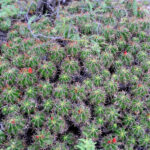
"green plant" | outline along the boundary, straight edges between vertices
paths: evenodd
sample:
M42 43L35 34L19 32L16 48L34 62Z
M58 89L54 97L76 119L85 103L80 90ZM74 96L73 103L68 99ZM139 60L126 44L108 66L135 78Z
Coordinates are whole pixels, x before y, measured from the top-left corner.
M132 34L138 32L139 30L139 24L137 23L130 23L129 25L128 23L128 28L129 30Z
M45 99L43 104L44 108L44 111L49 112L51 111L54 105L54 104L53 100L49 98L50 99Z
M145 85L147 83L148 87L150 84L150 75L149 74L145 74L144 76L143 74L143 81Z
M10 114L14 113L14 114L18 112L19 112L19 108L18 105L14 104L12 106L11 104L8 108L8 110L6 110L8 114Z
M50 50L50 54L49 58L55 63L61 62L64 57L65 57L65 53L64 48L60 47L57 43L52 43L54 44L51 44Z
M35 98L37 94L37 89L34 87L28 87L25 92L25 94L27 97L28 98Z
M5 140L6 139L6 135L1 129L0 132L0 144L2 144Z
M80 10L78 3L74 2L73 3L68 9L68 13L69 11L72 15L73 14L81 11Z
M61 98L69 96L68 95L68 88L66 84L58 84L56 88L54 90L54 96L57 98Z
M34 137L35 142L33 143L37 146L39 146L39 148L45 148L53 143L53 139L54 140L50 132L44 129L40 130L42 131L37 131L37 133Z
M23 68L24 66L24 62L23 64L24 60L24 56L19 54L13 58L13 63L12 61L13 65L15 65L17 67Z
M7 145L6 150L22 150L23 146L23 144L21 140L17 139L12 139L12 141L11 139Z
M105 110L105 116L107 119L108 120L112 122L115 122L118 118L119 114L117 109L116 109L112 106L108 108Z
M61 150L68 149L68 148L67 144L59 142L55 142L57 143L52 147L52 150Z
M3 58L5 57L0 57L0 74L1 76L3 72L8 69L10 64L8 63L10 62L6 61L7 60Z
M18 71L18 69L14 68L8 68L8 70L3 73L3 77L7 82L7 83L12 85L13 84L16 82Z
M18 31L16 30L11 30L8 34L8 40L10 41L19 36Z
M137 97L142 97L146 95L147 93L148 95L148 87L143 85L140 83L138 84L134 86L133 85L132 92L135 96L135 97L139 96Z
M117 150L118 147L118 143L117 142L113 142L114 137L113 139L112 136L108 136L104 138L102 142L102 145L105 150L111 150L109 149Z
M98 73L100 68L100 60L97 56L93 57L95 56L91 56L87 57L85 61L85 65L91 74L92 73Z
M119 130L118 128L116 132L118 139L123 140L127 138L127 132L124 128L120 128Z
M138 113L143 111L143 105L144 105L143 101L141 101L138 99L134 99L133 101L132 99L131 110L134 112L138 112Z
M39 82L41 83L37 86L37 90L40 95L44 98L49 97L52 93L52 85L46 81L47 82Z
M11 24L11 20L8 18L3 21L2 20L0 24L0 28L2 31L6 31L10 28Z
M140 145L147 147L148 147L148 146L150 142L150 136L147 134L146 134L142 136L139 140Z
M111 95L117 92L118 87L117 82L115 82L110 80L110 81L107 82L106 80L104 83L104 87L106 91L106 93L107 93Z
M34 72L33 73L29 73L27 68L22 68L19 73L18 76L18 80L17 80L19 85L22 87L32 86L33 84L37 82L37 80L36 76Z
M90 14L88 13L84 13L83 15L79 15L74 19L76 19L76 23L79 25L83 24L84 22L88 22L89 19L90 21Z
M123 65L123 62L119 59L120 60L116 60L114 63L115 68L118 70L120 70Z
M91 51L88 46L85 46L80 53L80 57L83 61L84 60L88 57L90 57L91 53Z
M98 134L101 133L101 130L98 129L98 125L97 127L94 123L90 124L89 124L84 127L83 128L83 135L87 138L93 138L91 139L95 138L98 138Z
M102 6L101 11L101 12L105 13L110 11L111 9L111 5L112 5L110 0L106 0L102 3L101 8Z
M108 67L106 68L110 67L113 62L114 58L113 59L113 54L108 52L103 52L101 56L102 59L101 60L105 67Z
M76 37L79 37L78 33L77 33L72 21L71 22L70 17L63 17L65 16L61 17L61 21L59 20L57 20L57 25L55 27L55 33L64 37L65 38L75 39L74 38L74 34L78 36Z
M146 58L147 60L147 56L146 52L142 51L139 51L136 56L137 56L138 61L141 62L143 62Z
M59 115L55 114L57 115L54 114L51 114L51 116L52 117L48 118L48 127L52 132L53 130L54 134L58 134L56 133L61 132L62 133L66 127L66 124L64 118Z
M102 76L104 80L105 82L105 80L110 78L111 75L109 71L107 70L109 69L103 69L101 72Z
M38 66L39 59L40 58L35 55L30 55L32 56L27 55L27 57L24 62L24 64L27 68L28 67L34 68Z
M126 51L122 54L121 58L122 62L126 65L128 65L128 66L132 64L133 60L134 60L132 55Z
M78 63L76 60L72 59L66 58L64 62L62 64L62 69L63 71L68 73L73 74L77 72L79 72L79 68Z
M9 110L9 106L7 105L3 107L2 110L2 114L7 115L10 113Z
M17 17L18 12L19 14L19 9L14 6L16 5L10 4L15 1L9 1L9 3L3 2L2 0L2 5L1 16L2 18L6 18L9 17L7 18L12 17Z
M68 145L73 145L74 141L73 143L74 139L74 137L73 133L69 133L62 136L62 141L66 143Z
M97 116L96 119L96 121L95 121L97 125L99 125L103 126L105 122L105 120L103 116Z
M73 56L73 57L77 56L77 55L80 51L80 46L79 42L75 41L71 41L73 42L69 42L66 47L67 51L67 55Z
M90 102L93 104L97 104L95 105L102 103L104 103L106 94L105 93L105 92L99 89L94 89L91 93L89 97L90 98Z
M17 113L16 117L14 114L14 116L10 116L12 115L10 114L5 122L6 122L6 129L9 134L17 135L19 132L22 132L22 128L25 127L25 120L22 115L18 115Z
M91 53L94 55L98 55L100 59L101 48L98 43L99 42L94 42L96 41L92 42L92 46L91 49L92 47L91 51L92 49Z
M87 91L91 89L93 86L92 80L88 79L85 79L83 82L84 86Z
M59 80L60 80L61 83L69 83L67 82L71 81L71 77L67 74L66 73L61 75Z
M128 136L127 141L127 147L133 149L134 145L135 145L136 141L135 137L131 136Z
M145 133L144 132L143 126L138 123L136 123L136 124L132 126L133 134L136 136L141 136Z
M105 111L104 108L104 106L100 104L99 104L97 105L96 105L94 110L94 114L98 116L101 115L103 115Z
M131 69L131 72L138 77L141 77L142 73L142 68L137 66L133 66Z
M117 76L118 74L119 80L123 83L127 83L131 78L131 74L130 70L125 68L126 67L124 67L120 68L117 72Z
M137 16L137 2L138 1L134 0L133 1L132 7L134 16Z
M108 47L108 51L109 51L114 55L116 55L119 50L118 49L117 45L111 45L111 43ZM112 56L111 55L111 57L112 57Z
M115 102L117 106L124 110L130 106L130 99L128 95L124 95L126 94L123 92L119 92L116 98L114 98L114 102Z
M13 44L12 46L12 42L7 42L9 43L5 43L7 44L3 46L2 49L3 53L5 54L5 58L9 59L10 58L11 58L16 55L18 55L19 51L19 49L16 44Z
M82 150L95 150L95 145L96 143L91 140L93 139L80 139L77 141L79 141L77 145L75 145L75 149Z
M142 68L144 72L148 72L148 71L150 68L150 62L147 58L144 62L142 62L141 66L142 64Z
M20 90L15 87L13 87L7 86L2 93L1 97L2 97L4 102L5 101L8 103L15 103L19 97L20 95Z
M48 79L54 76L55 72L56 72L56 68L54 64L51 62L44 62L44 64L41 64L39 67L38 71L40 75L40 77L44 77L44 78Z
M120 79L119 78L117 74L112 74L112 75L111 79L115 82L116 82Z
M81 24L80 29L81 27L81 33L87 35L91 34L92 33L96 33L98 26L98 24L96 23L91 24L91 22L88 22L84 24Z
M93 77L92 75L92 79L93 81L95 86L99 87L102 83L103 79L102 81L102 76L98 75L94 75Z
M66 100L67 99L62 99L61 101L61 98L58 102L57 107L56 105L56 110L58 114L63 116L64 115L68 115L68 114L71 109L71 105L70 101Z
M124 116L123 122L126 126L130 126L134 124L135 122L135 118L132 114L128 114Z
M118 48L120 52L121 50L125 49L126 45L126 41L121 39L118 39L117 42Z
M85 98L85 87L82 86L82 88L79 83L76 84L71 86L70 90L71 100L74 101L83 101L81 100Z
M81 106L83 105L79 106L72 110L72 114L71 119L76 123L81 124L79 123L84 123L89 120L90 116L89 110L90 112L89 108L88 108L85 106Z
M27 50L30 49L31 45L32 47L34 43L34 40L27 36L24 37L28 37L27 38L22 39L21 43L22 49L24 52L28 52L26 51L31 52ZM24 27L24 29L22 31L26 29Z
M35 127L41 127L43 124L45 120L44 115L45 117L44 113L40 112L36 112L36 114L34 114L31 120L31 121Z
M143 31L140 31L138 34L139 39L141 40L145 40L147 37L147 33Z
M56 2L57 7L47 7L48 5L44 4L38 9L41 1L37 0L33 2L28 1L6 0L0 0L0 100L0 150L22 150L26 149L31 150L49 149L56 150L75 150L73 149L90 150L98 149L105 150L120 150L118 149L132 150L141 148L147 150L150 148L149 128L150 124L150 113L148 112L150 100L149 94L150 80L150 70L149 53L150 45L149 28L150 30L149 14L144 4L134 0L123 0L119 1L113 0L89 0L73 1L66 5L67 1ZM54 8L54 10L49 9Z
M132 75L130 81L133 85L137 85L138 81L139 81L139 79L136 75Z
M114 29L113 31L112 26L107 25L106 28L103 28L103 34L106 40L106 41L110 41L115 40L114 35ZM108 44L104 45L107 46L107 45ZM120 44L122 45L121 42ZM125 43L124 42L124 44L125 44Z
M30 114L34 112L35 110L35 106L36 106L34 102L32 101L30 100L32 99L26 99L22 101L21 102L21 110L25 113Z

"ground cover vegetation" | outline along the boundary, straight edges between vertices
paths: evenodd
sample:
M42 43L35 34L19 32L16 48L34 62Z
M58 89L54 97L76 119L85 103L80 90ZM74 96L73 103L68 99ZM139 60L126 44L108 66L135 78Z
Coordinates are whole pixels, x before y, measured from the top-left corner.
M93 0L55 1L49 0L41 1L33 0L35 1L0 0L0 150L150 150L150 28L149 11L141 4L134 0L109 0L99 1Z

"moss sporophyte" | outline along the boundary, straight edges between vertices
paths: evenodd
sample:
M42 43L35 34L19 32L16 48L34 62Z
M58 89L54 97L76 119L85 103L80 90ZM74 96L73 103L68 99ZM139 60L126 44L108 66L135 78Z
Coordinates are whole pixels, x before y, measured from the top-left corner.
M124 56L128 55L127 54L127 51L124 51Z
M31 67L28 69L28 73L32 74L30 73L32 73L32 68Z
M36 139L43 139L44 137L44 135L40 135L36 136Z
M110 144L115 144L117 142L116 138L112 138L114 139L108 141L107 143Z
M115 143L117 142L116 138L113 138L112 142Z
M80 115L82 113L82 109L79 109L78 112Z
M142 84L138 84L138 87L142 87Z
M15 124L15 120L11 120L11 122L10 120L11 124Z

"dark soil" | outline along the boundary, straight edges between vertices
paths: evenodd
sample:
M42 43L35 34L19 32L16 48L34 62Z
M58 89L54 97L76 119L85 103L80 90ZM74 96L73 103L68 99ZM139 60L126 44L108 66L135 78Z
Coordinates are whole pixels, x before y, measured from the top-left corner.
M31 123L29 126L25 131L25 136L24 134L25 139L25 142L27 146L31 145L34 141L33 140L33 136L36 132L36 131L33 127Z

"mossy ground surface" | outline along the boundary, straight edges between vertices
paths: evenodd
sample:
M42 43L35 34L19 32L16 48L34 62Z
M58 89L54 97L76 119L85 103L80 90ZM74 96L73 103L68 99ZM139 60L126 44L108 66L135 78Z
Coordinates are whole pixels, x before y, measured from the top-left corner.
M125 1L121 0L114 1L108 0L100 1L92 0L70 1L60 5L54 12L60 12L49 17L45 11L41 17L37 17L36 11L37 1L22 1L19 3L15 0L1 0L0 3L0 150L85 150L86 145L82 143L79 144L79 139L90 139L88 143L94 142L93 146L88 145L87 150L150 150L150 19L150 11L146 2L138 3L134 0ZM38 20L34 21L35 17Z

